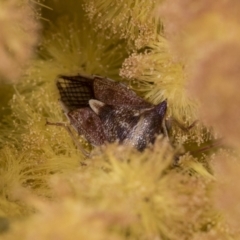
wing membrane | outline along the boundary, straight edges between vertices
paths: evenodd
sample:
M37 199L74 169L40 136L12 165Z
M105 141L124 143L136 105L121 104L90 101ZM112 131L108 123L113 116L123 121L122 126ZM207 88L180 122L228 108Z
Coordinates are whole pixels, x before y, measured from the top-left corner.
M98 77L96 76L94 80L94 92L96 99L101 101L107 104L117 106L123 105L132 106L151 107L152 105L147 102L136 94L135 92L128 88L125 84L111 80L112 79Z
M75 76L59 76L59 77L56 84L60 94L60 99L65 108L69 111L89 106L88 101L95 98L93 87L93 78L91 77L81 75L77 75Z

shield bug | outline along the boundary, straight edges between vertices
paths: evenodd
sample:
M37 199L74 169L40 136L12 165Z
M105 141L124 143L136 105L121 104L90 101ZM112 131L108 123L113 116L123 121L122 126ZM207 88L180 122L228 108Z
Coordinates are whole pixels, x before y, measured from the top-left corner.
M75 128L79 135L83 135L87 141L96 146L109 142L119 141L119 143L130 144L140 151L144 150L149 144L153 144L157 135L162 134L167 137L167 131L165 123L165 119L167 110L167 101L165 100L157 105L150 104L135 93L124 84L111 80L111 79L98 76L86 76L82 75L72 76L62 76L57 79L57 87L59 91L61 104L64 112L69 120L71 125Z

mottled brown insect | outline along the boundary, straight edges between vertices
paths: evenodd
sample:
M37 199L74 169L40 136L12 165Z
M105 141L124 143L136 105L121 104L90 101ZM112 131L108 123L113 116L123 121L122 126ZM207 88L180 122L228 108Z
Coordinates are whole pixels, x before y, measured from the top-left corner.
M151 143L154 143L156 136L160 134L167 136L167 132L165 124L165 120L167 108L167 102L166 100L156 105L151 104L140 97L133 91L123 84L104 77L96 76L90 76L79 75L75 76L60 76L57 80L57 85L60 95L60 100L66 115L70 121L70 124L75 128L79 135L83 135L91 144L96 146L101 145L106 142L110 142L119 141L119 143L130 144L141 151Z

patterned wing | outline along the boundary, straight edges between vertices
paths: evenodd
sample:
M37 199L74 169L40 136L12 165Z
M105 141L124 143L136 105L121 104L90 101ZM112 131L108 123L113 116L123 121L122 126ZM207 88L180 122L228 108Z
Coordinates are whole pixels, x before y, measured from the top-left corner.
M145 108L146 107L152 107L153 105L147 102L142 98L138 96L135 92L130 89L124 84L122 83L116 82L108 78L104 78L96 76L95 75L94 82L94 92L96 99L101 101L107 104L116 106L117 105L136 106Z
M79 135L83 135L91 144L97 146L101 145L106 141L106 137L104 131L101 121L98 115L97 115L88 107L84 107L86 108L77 109L68 113L67 115L69 119L71 124L79 134Z
M60 94L60 99L67 113L68 112L77 109L89 106L88 101L95 98L95 96L93 88L93 84L94 78L89 76L78 75L74 76L64 76L62 75L58 77L56 84Z

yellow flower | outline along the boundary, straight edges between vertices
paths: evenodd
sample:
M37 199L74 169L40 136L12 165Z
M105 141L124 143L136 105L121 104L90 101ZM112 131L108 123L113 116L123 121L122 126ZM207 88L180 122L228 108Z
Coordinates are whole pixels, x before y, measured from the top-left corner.
M90 1L85 1L84 8L89 18L94 25L97 31L109 30L112 38L116 37L121 39L125 39L131 47L135 46L138 50L139 49L146 46L148 42L155 39L157 35L160 31L160 24L159 19L157 19L154 11L156 7L156 0L144 1L145 0L136 1L132 0L122 1L114 0L116 1L92 0Z
M36 19L35 13L32 4L28 1L10 0L12 1L1 1L0 6L0 33L1 37L0 42L0 54L1 58L0 65L0 81L4 80L11 83L16 83L23 69L21 68L25 67L29 60L32 56L37 43L38 37L38 31L40 26Z

